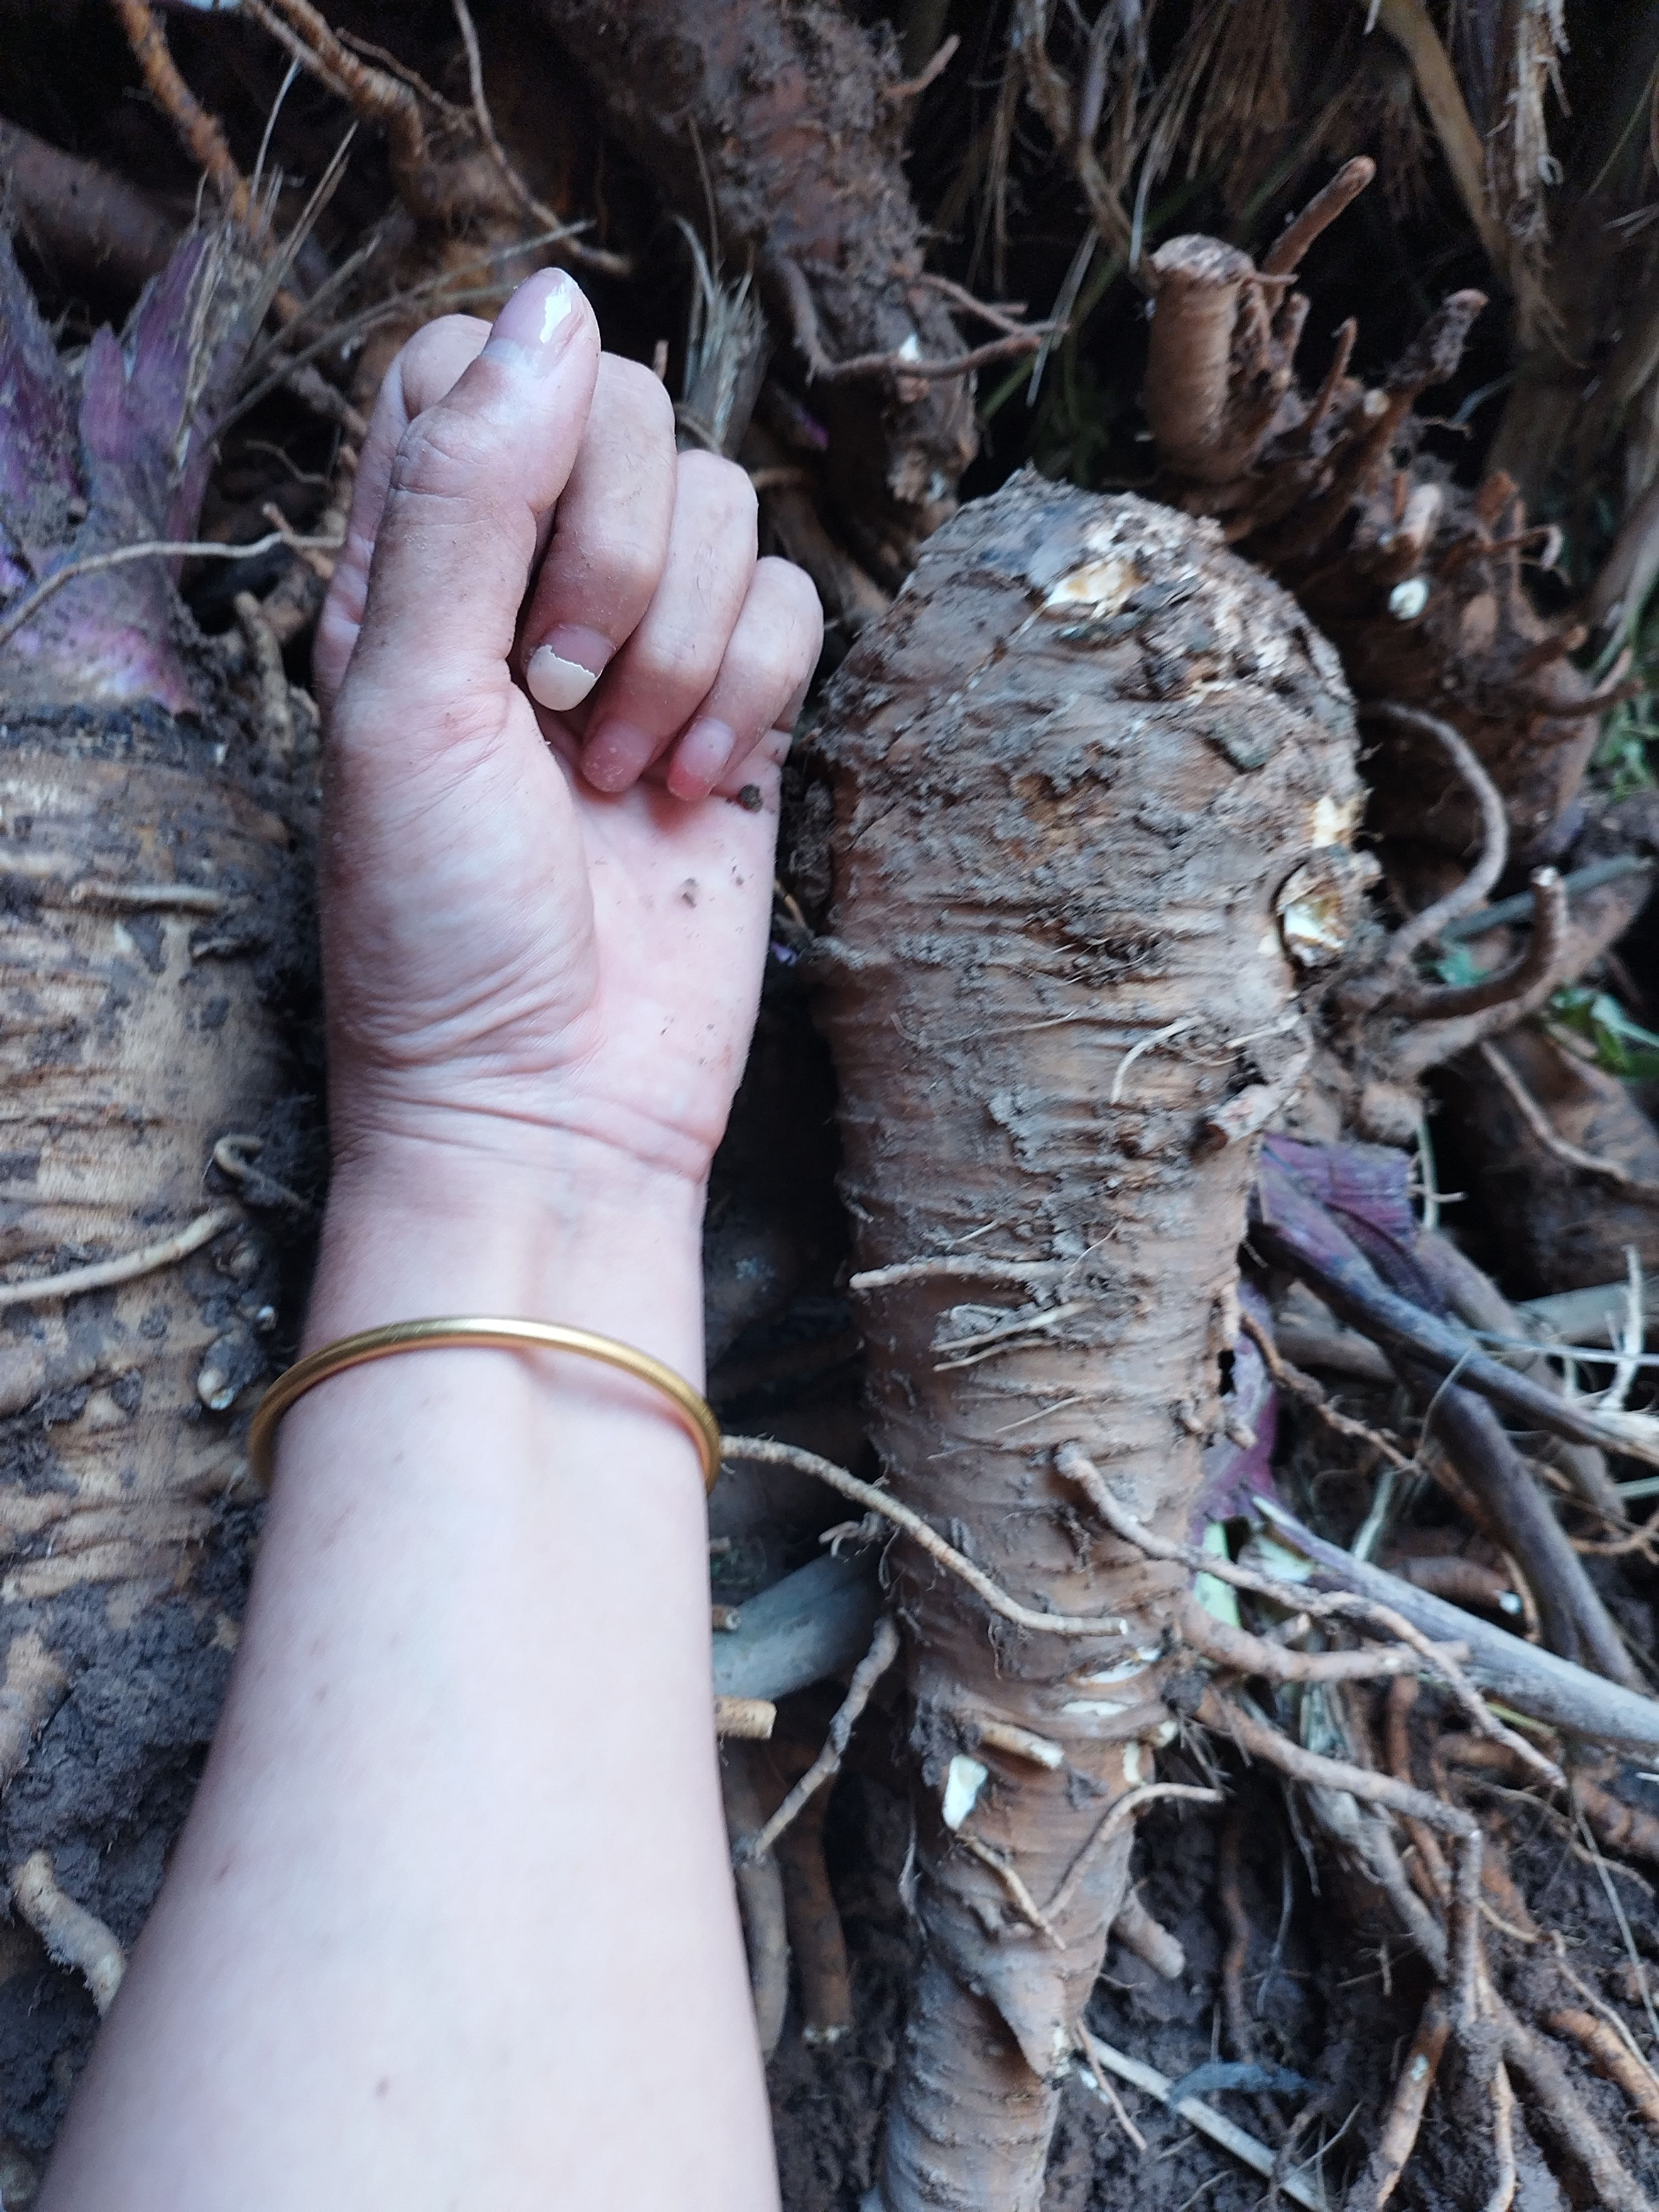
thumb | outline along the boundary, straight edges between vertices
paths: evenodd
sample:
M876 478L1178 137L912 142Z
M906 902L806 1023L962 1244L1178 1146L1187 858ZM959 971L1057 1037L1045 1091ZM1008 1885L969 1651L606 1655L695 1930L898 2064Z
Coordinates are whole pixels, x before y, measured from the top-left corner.
M595 317L578 286L563 270L547 270L526 281L504 306L482 349L444 395L416 414L397 445L375 538L362 622L346 685L407 731L412 715L435 734L463 703L475 728L479 709L502 705L511 684L508 661L543 525L565 486L585 431L597 379L600 340Z

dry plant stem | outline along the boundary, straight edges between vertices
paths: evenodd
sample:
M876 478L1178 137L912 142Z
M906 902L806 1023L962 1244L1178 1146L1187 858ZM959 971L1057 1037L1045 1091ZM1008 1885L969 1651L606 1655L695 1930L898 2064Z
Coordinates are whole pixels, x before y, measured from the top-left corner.
M1492 2081L1492 2125L1494 2159L1497 2169L1493 2187L1482 2208L1482 2212L1509 2212L1518 2183L1513 2132L1515 2099L1507 2068L1500 2061L1494 2066Z
M1595 2203L1611 2212L1653 2212L1651 2202L1630 2175L1609 2138L1590 2113L1553 2051L1531 2028L1519 2020L1501 1997L1491 1991L1487 2002L1499 2033L1505 2065L1527 2082L1533 2094L1528 2117L1542 2124L1583 2166L1590 2181Z
M253 557L285 544L292 550L318 549L336 552L343 541L337 537L302 538L285 529L247 544L228 545L214 541L145 541L65 562L0 617L0 646L4 646L60 590L75 579L141 560L197 558L244 559Z
M219 122L196 100L173 59L165 32L147 0L112 0L112 4L130 45L149 92L172 123L189 158L207 177L228 211L238 222L247 223L251 204L249 191L231 155Z
M1485 185L1486 158L1480 137L1470 116L1454 69L1423 0L1378 0L1377 21L1405 52L1466 212L1495 269L1507 278L1511 268L1510 241L1487 203Z
M925 1959L892 2094L880 2195L886 2212L1036 2212L1055 2111L1057 2081L1127 1883L1127 1827L1114 1831L1069 1892L1066 1869L1145 1765L1144 1745L1169 1739L1164 1687L1180 1658L1167 1634L1189 1574L1111 1540L1080 1545L1071 1498L1053 1469L1057 1446L1073 1439L1106 1468L1139 1519L1181 1526L1202 1479L1202 1437L1219 1426L1218 1355L1233 1334L1234 1246L1253 1172L1249 1141L1205 1152L1196 1143L1233 1088L1243 1034L1272 1033L1291 1013L1296 979L1279 945L1272 900L1330 807L1357 796L1348 738L1323 645L1212 535L1164 508L1020 478L952 522L926 549L903 600L843 663L817 746L830 787L832 900L814 959L822 966L821 1017L839 1076L872 1435L894 1499L933 1529L949 1528L977 1571L1028 1616L1018 1635L910 1544L892 1561L925 1778L918 1787L918 1909ZM965 1716L988 1710L1060 1746L1066 1765L1000 1769L972 1807L974 1838L1018 1875L1064 1945L1031 1942L1000 1883L945 1825L941 1765L972 1754ZM1145 1039L1178 1024L1204 1048L1146 1053L1115 1102L1109 1074ZM939 1346L1029 1320L995 1358L959 1366ZM1178 642L1201 612L1217 636L1253 641L1201 665ZM948 1266L994 1224L998 1248L976 1282ZM1146 827L1177 793L1191 834ZM1094 1620L1093 1646L1052 1632L1055 1620Z
M1484 1273L1444 1236L1426 1229L1416 1238L1415 1258L1455 1314L1471 1330L1511 1340L1504 1347L1504 1359L1560 1395L1565 1389L1540 1346L1534 1352L1522 1348L1533 1335L1522 1316ZM1604 1454L1592 1449L1554 1440L1547 1455L1567 1477L1586 1503L1616 1528L1626 1520L1622 1498L1608 1474Z
M1212 238L1194 236L1174 239L1158 249L1151 264L1158 283L1153 311L1157 351L1156 370L1150 368L1142 401L1158 452L1173 471L1200 483L1227 483L1238 475L1262 434L1261 407L1271 404L1251 393L1252 404L1235 410L1231 375L1236 327L1254 307L1258 320L1265 324L1255 269L1247 254Z
M789 1960L782 1874L776 1861L769 1856L750 1859L734 1866L734 1878L748 1958L757 2038L763 2057L769 2059L781 2039L787 2002ZM747 1742L729 1742L720 1754L720 1778L728 1832L735 1836L753 1832L764 1818L764 1804L755 1752Z
M1097 230L1110 252L1127 258L1132 243L1132 225L1093 149L1092 132L1080 132L1077 126L1079 108L1072 87L1047 50L1048 9L1043 0L1021 0L1016 12L1018 54L1029 95L1056 145L1070 151L1073 172Z
M1659 1466L1659 1446L1626 1417L1600 1419L1577 1403L1560 1398L1486 1354L1468 1337L1389 1289L1327 1213L1290 1186L1289 1179L1264 1161L1251 1236L1255 1245L1308 1283L1339 1316L1398 1357L1418 1363L1438 1379L1455 1375L1462 1389L1479 1393L1527 1426Z
M791 331L814 383L830 385L870 379L928 383L961 378L1000 360L1036 352L1053 330L1050 325L1024 326L979 346L940 360L897 350L836 359L826 351L811 289L803 271L796 262L778 258L773 267L791 310Z
M1114 1532L1152 1557L1172 1559L1287 1608L1327 1617L1356 1618L1398 1638L1420 1662L1449 1690L1480 1733L1502 1745L1553 1786L1564 1781L1559 1767L1496 1718L1457 1666L1467 1647L1434 1644L1397 1609L1374 1599L1350 1594L1323 1594L1266 1575L1176 1540L1158 1537L1134 1520L1114 1497L1097 1469L1073 1445L1056 1455L1060 1472L1077 1482ZM1249 1638L1250 1644L1265 1644L1265 1639Z
M1543 2015L1543 2024L1549 2033L1579 2044L1597 2071L1621 2088L1649 2130L1659 2134L1659 2078L1601 2017L1580 2007L1558 2007Z
M51 1854L38 1850L13 1871L11 1897L19 1912L40 1936L50 1956L58 1964L82 1975L100 2017L109 2010L125 1971L126 1956L109 1928L64 1893L57 1881Z
M1461 1638L1471 1649L1469 1672L1504 1703L1573 1735L1631 1747L1650 1755L1659 1749L1659 1702L1625 1689L1456 1607L1318 1537L1274 1502L1261 1498L1258 1507L1280 1541L1308 1559L1311 1582L1318 1589L1341 1589L1377 1597L1413 1621L1419 1632L1441 1638ZM1528 1747L1524 1764L1542 1779L1536 1747ZM1297 1603L1305 1603L1306 1585L1297 1583Z
M898 1632L890 1617L884 1614L878 1620L870 1648L854 1672L845 1699L833 1717L823 1749L759 1832L738 1842L733 1857L738 1863L768 1853L810 1800L838 1772L854 1726L878 1682L899 1653Z
M1271 2148L1195 2097L1188 2097L1173 2108L1179 2117L1267 2179L1274 2179L1275 2155ZM1106 2069L1164 2104L1175 2082L1155 2069L1089 2033L1086 2048L1094 2070ZM1299 2175L1292 2173L1276 2179L1277 2193L1311 2212L1329 2212L1323 2196Z
M1490 1042L1484 1042L1479 1046L1483 1060L1495 1075L1533 1133L1552 1155L1579 1171L1599 1177L1643 1201L1659 1203L1659 1184L1634 1176L1620 1164L1589 1152L1559 1137L1538 1101L1504 1055Z
M409 85L367 64L340 41L323 15L306 0L246 0L246 12L304 68L349 104L354 112L385 131L392 167L401 192L415 213L434 214L428 144L418 99Z
M239 1208L221 1206L205 1211L181 1230L128 1254L43 1277L0 1283L0 1310L70 1297L84 1292L128 1282L171 1266L206 1245L242 1218Z
M1303 210L1288 222L1261 263L1261 275L1271 277L1293 276L1310 247L1374 179L1376 163L1369 156L1360 155L1349 160Z
M1133 2123L1115 2087L1111 2073L1086 2022L1079 2022L1079 2051L1103 2102L1106 2104L1136 2149L1144 2156L1147 2148L1146 2138Z
M1399 1041L1391 1055L1390 1068L1397 1081L1411 1081L1494 1035L1512 1028L1540 1007L1565 978L1571 945L1567 898L1555 870L1540 871L1533 879L1539 904L1534 929L1523 953L1510 969L1469 989L1460 1017L1425 1021ZM1449 992L1447 1011L1458 994Z
M1283 1356L1272 1334L1247 1311L1241 1310L1239 1325L1261 1352L1274 1382L1287 1394L1306 1404L1333 1432L1372 1445L1389 1463L1402 1471L1415 1471L1416 1460L1380 1431L1333 1407L1322 1386ZM1393 1379L1393 1370L1383 1355L1378 1354L1383 1370L1382 1379ZM1358 1339L1368 1352L1376 1350L1368 1339Z
M773 1734L776 1718L776 1705L771 1699L754 1697L716 1696L714 1702L714 1724L717 1735L741 1741L769 1741Z
M1223 1822L1217 1852L1217 1894L1228 1931L1220 1968L1225 2037L1233 2059L1247 2063L1255 2057L1255 2041L1244 1999L1243 1978L1248 1966L1252 1927L1242 1895L1244 1808L1236 1801Z
M1345 1006L1354 1012L1369 1010L1389 1001L1411 980L1411 963L1419 951L1436 941L1447 925L1483 907L1507 864L1509 831L1502 800L1490 776L1463 736L1443 718L1398 702L1376 701L1363 707L1362 714L1430 738L1441 748L1478 805L1482 844L1479 860L1458 884L1394 933L1376 968L1343 994Z
M1367 1646L1357 1650L1306 1652L1295 1650L1214 1619L1195 1597L1189 1596L1181 1608L1179 1627L1182 1642L1196 1656L1225 1671L1282 1683L1330 1683L1393 1678L1427 1669L1437 1672L1441 1663L1453 1664L1467 1653L1467 1645L1453 1645L1426 1657L1412 1649ZM1318 1605L1301 1610L1323 1610Z
M1419 1822L1455 1839L1455 1867L1448 1899L1445 1978L1450 1996L1452 2022L1461 2033L1472 2033L1479 2015L1476 1983L1480 1880L1484 1834L1470 1815L1438 1797L1376 1771L1319 1754L1295 1743L1250 1714L1237 1700L1224 1698L1212 1688L1206 1692L1198 1717L1206 1726L1231 1735L1243 1749L1305 1785L1340 1791Z
M1376 2147L1361 2177L1345 2201L1344 2212L1380 2212L1395 2193L1414 2148L1451 2027L1443 1997L1437 1992L1425 2002L1418 2029L1397 2077L1394 2094Z
M948 1571L966 1583L993 1612L1019 1627L1061 1637L1100 1638L1123 1635L1123 1623L1111 1616L1085 1618L1042 1613L1018 1603L923 1521L887 1493L805 1449L768 1439L726 1436L721 1441L725 1458L791 1467L811 1475L901 1529Z
M1113 1924L1113 1938L1149 1966L1164 1978L1176 1983L1183 1979L1187 1970L1186 1954L1181 1942L1148 1911L1133 1889L1128 1892Z
M1557 870L1545 867L1534 872L1530 880L1534 901L1534 925L1518 956L1509 964L1468 984L1425 988L1402 994L1393 1001L1394 1011L1414 1021L1446 1020L1478 1014L1500 1006L1511 1013L1538 982L1555 983L1567 939L1569 915L1566 889Z
M1425 1432L1435 1431L1505 1538L1537 1602L1547 1639L1558 1655L1588 1664L1632 1690L1644 1685L1589 1575L1538 1481L1514 1449L1496 1413L1484 1398L1438 1379L1413 1362L1400 1361L1401 1373L1426 1401Z
M801 1813L776 1844L776 1856L782 1877L787 1932L799 1987L803 2039L808 2045L826 2045L838 2042L853 2023L850 1976L844 1931L830 1886L823 1847L823 1826L830 1795L822 1791Z

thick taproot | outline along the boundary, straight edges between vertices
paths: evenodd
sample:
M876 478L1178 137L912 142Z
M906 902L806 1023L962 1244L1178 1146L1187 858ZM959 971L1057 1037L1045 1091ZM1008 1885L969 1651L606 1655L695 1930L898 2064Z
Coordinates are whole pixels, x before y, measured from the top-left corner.
M1348 838L1359 804L1350 707L1335 657L1288 597L1221 547L1218 529L1131 497L1092 497L1025 475L941 531L890 614L861 640L838 677L819 746L832 811L822 1016L841 1081L845 1196L854 1222L874 1438L894 1490L1028 1607L1103 1617L1097 1642L1011 1629L917 1550L895 1553L909 1651L925 1956L890 2108L883 2189L888 2211L1036 2208L1060 2078L1125 1888L1129 1822L1089 1852L1103 1816L1152 1767L1177 1725L1164 1693L1182 1666L1170 1635L1184 1577L1110 1539L1054 1469L1056 1448L1076 1438L1138 1518L1184 1536L1235 1334L1238 1247L1256 1155L1249 1133L1222 1142L1217 1127L1249 1130L1250 1093L1265 1114L1306 1052L1275 902L1303 862ZM986 1723L1012 1724L1064 1749L1054 1770L986 1742Z
M294 1079L271 989L307 911L289 828L221 766L210 736L154 707L24 714L0 726L0 1643L6 1725L0 1734L0 1878L44 1850L65 1891L130 1943L148 1909L222 1698L239 1613L252 1512L240 1418L265 1372L280 1256L267 1230L212 1166L215 1142L227 1135L267 1137ZM32 2156L46 2148L63 2106L67 2069L90 2035L91 2007L40 2002L38 1961L0 1975L0 2046L7 2054L6 2130ZM69 1297L28 1297L25 1284L148 1250L216 1213L221 1230L169 1264Z

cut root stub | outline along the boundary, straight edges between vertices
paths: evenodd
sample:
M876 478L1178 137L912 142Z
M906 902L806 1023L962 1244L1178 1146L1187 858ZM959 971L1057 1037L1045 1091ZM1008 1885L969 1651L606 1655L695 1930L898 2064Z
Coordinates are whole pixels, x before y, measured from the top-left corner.
M882 2189L887 2209L1036 2206L1057 2090L1126 1881L1129 1822L1090 1850L1105 1814L1151 1772L1155 1746L1173 1737L1164 1642L1188 1576L1110 1535L1054 1468L1056 1449L1078 1440L1137 1520L1184 1531L1206 1435L1220 1430L1219 1357L1236 1335L1237 1259L1255 1146L1205 1142L1206 1124L1241 1087L1275 1080L1297 986L1275 908L1279 892L1315 852L1344 844L1358 810L1352 723L1333 654L1286 597L1223 550L1213 528L1131 498L1097 499L1023 476L938 534L894 611L864 634L837 680L816 761L830 793L833 899L818 952L827 984L820 1012L837 1061L875 1438L894 1492L1024 1608L1102 1620L1100 1637L1055 1636L998 1617L919 1547L892 1554L910 1643L922 1920L927 1947L896 2083ZM1060 1753L1054 1764L1026 1755L1031 1738Z

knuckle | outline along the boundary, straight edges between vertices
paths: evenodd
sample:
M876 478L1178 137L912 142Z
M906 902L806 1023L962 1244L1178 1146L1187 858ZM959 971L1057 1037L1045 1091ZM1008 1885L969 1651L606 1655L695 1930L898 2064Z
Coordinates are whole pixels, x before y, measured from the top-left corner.
M434 407L415 416L400 439L390 476L391 497L455 499L467 496L474 489L483 453L477 428L454 410Z
M747 472L735 463L713 453L695 451L679 457L680 497L694 501L697 508L712 521L734 523L745 520L753 526L758 510L757 496Z
M394 366L411 417L444 395L452 386L466 365L480 352L489 334L489 325L476 316L453 313L434 320L415 334L399 349Z
M687 630L660 633L641 650L634 673L637 684L648 692L681 697L706 691L716 671L716 662L706 644Z
M795 648L791 665L795 667L805 654L809 668L821 648L823 629L823 606L817 589L804 570L791 561L770 555L757 563L757 584L775 598L781 623L787 627Z
M662 380L645 364L607 353L601 357L599 394L595 411L612 412L626 419L635 434L672 448L675 430L673 401Z

